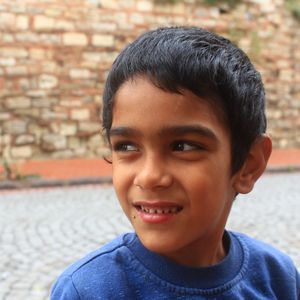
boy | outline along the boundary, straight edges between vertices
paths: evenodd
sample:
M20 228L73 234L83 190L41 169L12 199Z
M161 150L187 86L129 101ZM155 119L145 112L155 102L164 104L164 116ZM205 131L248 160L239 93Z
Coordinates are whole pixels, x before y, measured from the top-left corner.
M238 233L229 232L224 229L233 201L238 193L248 193L265 169L272 148L270 138L265 134L264 91L261 78L244 53L226 39L202 29L190 27L160 28L144 34L122 51L114 63L107 80L104 94L103 123L112 152L113 181L120 204L135 229L135 233L125 234L74 264L61 275L53 289L51 299L259 299L299 299L299 275L290 258L269 246Z

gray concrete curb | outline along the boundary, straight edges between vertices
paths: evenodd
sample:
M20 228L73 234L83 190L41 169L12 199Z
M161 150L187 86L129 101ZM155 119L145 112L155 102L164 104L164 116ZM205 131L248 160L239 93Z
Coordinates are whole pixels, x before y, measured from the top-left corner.
M10 180L0 181L0 190L25 189L28 188L41 188L54 187L71 186L75 186L91 184L112 184L112 177L84 177L82 178L70 179L66 180L58 179L30 179L19 181Z
M287 166L271 166L267 167L266 172L267 173L282 173L295 172L299 172L300 170L300 165L291 165Z

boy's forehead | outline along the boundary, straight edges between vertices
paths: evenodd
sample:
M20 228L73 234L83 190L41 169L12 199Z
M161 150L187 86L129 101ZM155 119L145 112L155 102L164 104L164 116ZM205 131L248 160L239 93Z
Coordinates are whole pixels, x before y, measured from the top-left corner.
M115 96L114 111L124 108L126 110L130 108L136 108L130 113L141 112L158 117L163 113L163 108L168 108L170 118L178 113L191 108L204 111L204 106L207 106L207 101L204 100L187 90L183 90L181 93L177 93L165 90L156 86L149 80L143 77L141 78L135 78L124 83L122 85Z
M199 116L209 115L210 118L216 118L223 123L226 128L227 126L226 118L223 110L220 106L220 102L215 98L206 98L198 96L189 90L183 89L179 92L169 91L158 87L147 78L144 76L139 76L128 80L123 83L115 95L113 107L113 121L117 112L118 118L121 116L126 118L125 114L133 113L139 114L142 119L145 114L153 116L154 120L158 118L162 115L171 120L173 117L183 115L185 111L192 116L198 113ZM166 115L166 111L163 111L164 108L168 110Z
M157 87L146 79L141 78L124 83L116 95L113 111L112 127L110 131L110 135L137 135L136 127L140 133L145 129L147 132L154 131L161 136L192 133L199 134L208 138L217 139L217 134L213 133L216 127L220 131L227 132L227 128L222 123L219 113L208 100L202 99L191 92L186 90L181 93L168 92Z

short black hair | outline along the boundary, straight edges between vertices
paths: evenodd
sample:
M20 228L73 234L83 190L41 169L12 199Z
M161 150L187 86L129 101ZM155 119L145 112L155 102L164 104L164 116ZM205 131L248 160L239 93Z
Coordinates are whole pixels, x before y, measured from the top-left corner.
M188 90L206 100L211 102L221 110L230 132L231 142L231 163L232 173L238 171L244 163L250 148L256 138L266 131L265 102L265 93L261 77L245 53L227 39L214 33L201 28L193 27L164 27L144 33L122 51L116 59L106 81L103 98L103 128L108 139L110 129L112 124L114 96L123 83L137 76L143 76L150 80L153 84L162 89L171 92L180 93L184 90Z

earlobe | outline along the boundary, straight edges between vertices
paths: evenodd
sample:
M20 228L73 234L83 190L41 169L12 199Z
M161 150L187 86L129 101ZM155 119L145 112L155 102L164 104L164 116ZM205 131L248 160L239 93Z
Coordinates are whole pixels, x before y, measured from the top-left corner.
M239 171L234 175L234 180L233 187L237 193L241 193L244 194L248 193L252 190L255 183L265 170L272 150L272 142L269 136L265 135L261 135L263 136L259 136L253 144L243 165Z

